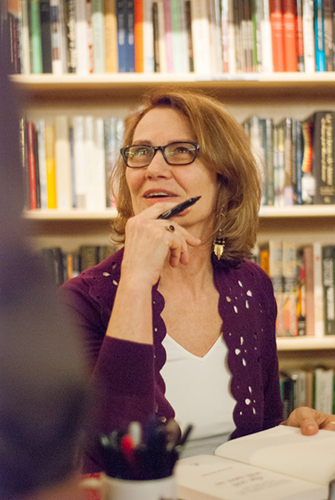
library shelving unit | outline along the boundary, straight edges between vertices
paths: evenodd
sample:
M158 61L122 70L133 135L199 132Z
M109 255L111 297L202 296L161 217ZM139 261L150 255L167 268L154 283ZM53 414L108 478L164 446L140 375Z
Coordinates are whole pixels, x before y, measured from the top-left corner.
M335 110L335 73L326 72L309 74L299 73L251 74L231 75L214 75L209 78L194 74L179 75L171 74L110 74L81 76L77 75L15 75L11 77L29 119L46 118L61 114L96 114L103 117L113 115L125 117L131 108L139 104L142 95L150 88L157 86L175 85L194 88L220 99L240 123L254 113L264 118L271 117L277 122L288 116L302 120L317 110ZM67 251L73 251L81 244L108 244L110 222L116 212L111 208L103 212L88 212L73 210L69 212L36 210L25 213L33 244L37 247L59 245ZM323 244L335 244L335 206L296 206L284 208L261 207L258 237L259 243L275 237L303 244L319 241ZM312 366L319 363L335 368L335 337L319 338L278 338L280 368Z

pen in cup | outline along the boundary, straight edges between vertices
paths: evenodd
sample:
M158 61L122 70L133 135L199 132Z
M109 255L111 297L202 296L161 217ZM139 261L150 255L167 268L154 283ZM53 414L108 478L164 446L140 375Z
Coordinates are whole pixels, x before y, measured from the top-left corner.
M171 218L177 215L183 211L196 203L201 197L202 196L198 196L196 197L190 198L187 200L164 212L157 217L157 219L164 219L166 220Z

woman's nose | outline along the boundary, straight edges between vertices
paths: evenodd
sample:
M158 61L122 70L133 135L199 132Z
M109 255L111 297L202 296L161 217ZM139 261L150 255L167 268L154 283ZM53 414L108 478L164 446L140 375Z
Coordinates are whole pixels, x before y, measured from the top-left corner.
M157 175L159 176L164 175L164 176L168 175L171 171L171 167L166 162L163 156L163 152L161 150L157 150L151 162L148 166L146 170L147 177L148 176L153 176Z

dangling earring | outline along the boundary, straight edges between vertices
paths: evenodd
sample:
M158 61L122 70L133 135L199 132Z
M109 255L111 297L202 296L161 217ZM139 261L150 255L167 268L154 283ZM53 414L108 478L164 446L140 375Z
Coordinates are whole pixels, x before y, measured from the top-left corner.
M224 252L225 244L225 239L223 234L223 230L224 229L220 228L214 241L213 246L213 250L218 260L220 260ZM224 216L223 212L219 215L224 218Z

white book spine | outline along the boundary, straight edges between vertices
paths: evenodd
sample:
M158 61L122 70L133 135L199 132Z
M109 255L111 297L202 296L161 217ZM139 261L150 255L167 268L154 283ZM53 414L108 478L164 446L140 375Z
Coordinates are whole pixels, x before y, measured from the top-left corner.
M92 0L92 14L91 18L92 22L93 46L93 67L94 73L102 74L105 73L105 40L104 19L103 4L102 0Z
M95 210L104 210L106 207L106 194L105 171L105 159L104 136L104 125L103 118L95 118L95 165L94 188L94 200Z
M180 25L180 33L181 55L181 73L189 73L190 69L189 62L189 55L188 57L189 51L188 38L186 22L185 0L178 0L179 9Z
M261 32L262 62L262 69L263 73L273 73L272 44L272 40L270 19L269 0L263 0L263 11L261 21Z
M207 4L207 0L192 0L191 6L192 18L192 36L194 60L195 72L199 78L211 76L212 72L210 52L210 41L209 22Z
M57 209L62 210L70 210L72 206L71 179L70 148L68 130L68 118L62 115L58 115L55 120L56 141L55 148L56 183L57 203Z
M154 43L153 36L152 6L152 0L143 0L144 7L143 10L143 36L144 58L144 73L154 73L154 54L153 47Z
M85 154L85 164L87 179L87 191L86 206L87 210L94 210L94 190L95 178L94 180L95 172L95 154L94 131L94 120L93 116L85 116L84 121L84 132Z
M88 42L88 29L86 15L86 0L76 0L76 39L81 43L77 43L77 73L81 75L87 75L89 72L89 65Z
M303 7L303 41L304 51L305 73L311 73L315 72L315 56L314 33L314 13L313 0L304 0Z
M73 117L72 121L74 142L74 160L75 182L76 206L80 209L86 209L87 183L86 167L85 158L84 135L84 117L78 115Z
M234 19L233 15L234 11L233 6L233 0L228 0L228 5L224 8L227 9L227 38L228 48L226 51L225 47L223 50L227 53L228 67L227 72L225 66L225 72L232 74L236 74L236 63L235 42L235 38ZM227 3L227 0L223 0L222 4Z

